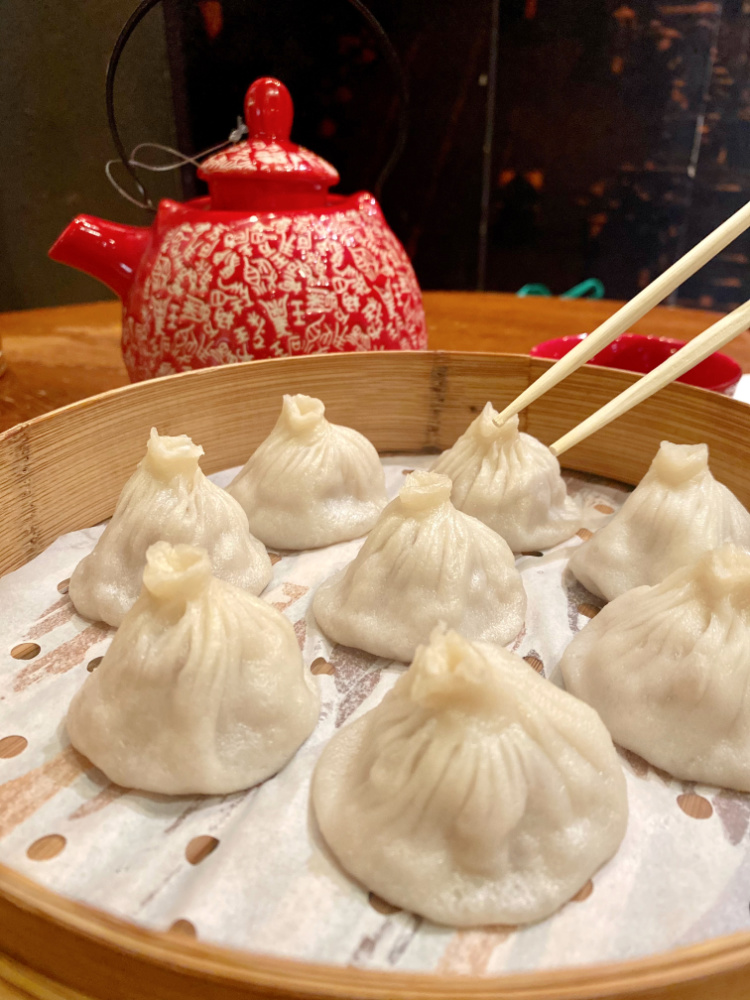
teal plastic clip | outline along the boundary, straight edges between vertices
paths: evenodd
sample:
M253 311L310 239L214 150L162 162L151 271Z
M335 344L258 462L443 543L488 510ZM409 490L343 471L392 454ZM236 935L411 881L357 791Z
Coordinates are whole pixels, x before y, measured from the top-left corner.
M546 285L537 283L530 283L524 285L517 293L517 297L536 296L551 296L552 294L550 289Z
M595 278L590 278L583 281L561 295L560 297L566 299L587 297L593 299L601 299L604 297L605 289L601 281Z
M604 284L596 278L588 278L562 294L559 298L568 299L587 297L593 299L603 299L605 292ZM552 292L546 285L539 283L527 283L517 293L517 297L538 296L552 296Z

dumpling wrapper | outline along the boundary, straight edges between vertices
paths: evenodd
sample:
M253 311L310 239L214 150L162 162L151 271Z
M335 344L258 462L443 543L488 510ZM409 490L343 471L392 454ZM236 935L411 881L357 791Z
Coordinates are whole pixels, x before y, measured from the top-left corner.
M573 553L569 565L576 578L592 593L609 601L635 587L658 584L674 571L693 562L701 555L726 543L733 543L750 550L750 514L729 489L714 478L708 467L708 448L707 444L679 445L664 441L644 477L614 517Z
M304 395L284 395L280 415L274 428L249 459L226 490L239 501L247 515L251 531L268 546L283 551L316 548L360 537L371 529L387 502L384 473L377 451L365 437L354 429L330 423L326 418L323 401Z
M678 778L750 792L750 553L729 544L672 573L659 585L637 587L611 601L569 644L560 664L567 689L596 708L615 741Z
M280 770L312 732L320 713L317 685L304 667L294 629L282 614L262 600L213 576L206 550L160 542L149 548L141 596L123 621L103 659L73 699L65 722L72 745L118 785L161 794L226 794L253 786Z
M516 553L548 548L573 536L582 525L581 503L568 495L558 460L545 445L529 434L519 432L517 414L500 423L498 414L489 401L483 410L451 448L443 453L431 467L431 471L447 475L453 482L452 500L457 509L477 518L501 535Z
M544 919L569 900L616 851L627 827L628 808L624 775L608 732L594 710L545 680L515 654L489 644L468 642L455 632L435 632L428 646L419 647L414 662L377 707L337 733L323 751L312 778L312 803L321 833L340 864L366 887L393 904L443 924L466 926L527 923Z
M254 594L261 593L272 577L272 566L264 545L250 534L245 514L239 504L222 489L206 478L197 462L204 451L187 436L161 436L152 428L145 456L122 490L113 516L91 552L77 566L70 579L69 595L77 612L86 618L118 627L140 593L148 548L157 541L201 546L206 549L215 575Z
M389 504L352 562L320 586L313 600L313 612L323 632L334 641L380 656L408 662L438 623L461 630L466 637L504 644L513 640L523 626L527 597L510 548L499 535L474 518L457 511L450 500L451 482L446 476L419 470L408 475L398 497Z

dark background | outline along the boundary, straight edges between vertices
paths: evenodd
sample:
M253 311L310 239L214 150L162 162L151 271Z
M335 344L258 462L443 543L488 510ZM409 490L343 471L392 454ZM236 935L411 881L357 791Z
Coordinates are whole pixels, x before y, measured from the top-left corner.
M398 49L411 92L411 123L405 152L380 194L386 216L412 257L422 287L513 290L530 281L547 283L557 295L588 276L603 280L608 297L629 297L750 197L750 0L622 3L598 0L371 0L371 7ZM126 147L151 139L193 153L226 138L241 111L245 87L259 75L278 75L291 89L296 111L292 137L332 161L342 176L340 191L371 189L396 140L398 93L373 33L346 0L165 0L138 28L122 60L116 104ZM120 198L104 179L103 164L113 154L104 116L104 69L117 31L135 5L133 0L90 0L84 5L1 0L0 68L3 183L0 187L0 310L108 297L104 286L44 259L49 243L79 210L146 225L149 217ZM750 296L749 238L741 238L681 289L673 301L727 310ZM154 194L186 197L198 192L192 171L146 179Z

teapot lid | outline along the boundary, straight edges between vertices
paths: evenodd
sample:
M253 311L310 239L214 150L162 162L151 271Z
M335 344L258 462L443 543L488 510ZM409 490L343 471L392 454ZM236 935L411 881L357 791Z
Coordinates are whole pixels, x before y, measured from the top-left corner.
M245 119L249 132L248 139L210 157L201 164L197 175L208 182L212 208L228 210L281 210L313 207L325 204L328 189L339 182L339 174L331 164L305 148L289 141L293 114L293 105L288 89L277 79L266 77L256 80L248 89L245 99Z

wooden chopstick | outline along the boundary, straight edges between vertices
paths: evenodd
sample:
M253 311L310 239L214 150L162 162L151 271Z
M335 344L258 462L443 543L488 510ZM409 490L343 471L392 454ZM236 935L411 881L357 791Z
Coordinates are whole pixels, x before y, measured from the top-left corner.
M684 374L711 354L725 345L750 326L750 299L748 301L715 323L648 374L644 376L550 446L551 450L557 457Z
M598 327L569 353L561 358L524 391L498 415L503 420L519 412L569 375L623 333L750 226L750 201L687 253Z

